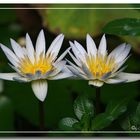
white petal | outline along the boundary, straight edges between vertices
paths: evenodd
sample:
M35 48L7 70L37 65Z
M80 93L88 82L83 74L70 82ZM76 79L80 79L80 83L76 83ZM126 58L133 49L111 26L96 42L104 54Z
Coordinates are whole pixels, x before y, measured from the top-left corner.
M67 54L69 52L70 48L70 47L64 51L56 61L57 62L61 61Z
M129 73L122 72L118 74L117 77L124 80L124 79L128 81L126 82L131 82L140 80L140 74L137 74Z
M53 77L50 77L49 80L57 80L71 77L74 75L72 73L68 73L64 72L66 73L60 73L57 75Z
M82 64L82 69L86 75L89 79L94 79L93 75L89 70L86 65Z
M31 85L32 87L32 89L35 95L39 100L43 102L45 99L47 94L48 88L48 84L46 80L35 80L37 81L33 81Z
M64 36L65 35L61 34L57 36L52 43L49 48L46 55L48 56L48 55L52 54L53 55L53 59L55 59L57 56L60 50L61 46L63 42Z
M127 66L125 66L123 67L114 73L113 74L112 73L110 77L114 77L120 73L121 72L125 70Z
M87 54L85 50L81 44L76 41L74 41L75 46L80 53L81 53L84 58L86 54Z
M107 45L105 36L104 34L100 42L98 50L98 53L102 55L103 56L107 55L106 54L106 49Z
M15 40L11 39L10 38L11 45L15 53L18 57L19 58L23 58L24 56L24 52L22 48Z
M104 82L97 80L92 80L94 81L89 81L89 83L87 84L92 85L96 87L100 87L103 86Z
M75 69L78 71L79 71L79 73L85 74L82 69L78 67L74 64L68 60L66 59L69 64Z
M31 40L29 35L27 33L26 35L26 45L27 53L29 58L32 63L33 64L34 64L35 58L34 57L34 52L35 54L34 49L34 48Z
M0 44L1 47L8 59L11 63L17 67L18 65L19 60L18 59L14 53L8 48L2 44Z
M89 34L88 33L86 38L87 50L89 56L90 54L95 57L96 57L97 51L97 49L95 43L92 38L91 38Z
M108 79L104 82L110 84L116 84L128 82L127 81L126 79L113 78L111 79L112 78Z
M122 44L121 44L117 47L109 54L108 59L108 60L113 57L114 58L116 59L120 54L124 51L125 47L126 44L124 43Z
M54 62L54 67L57 69L61 70L65 67L66 61L60 61L55 63Z
M78 60L83 62L86 63L86 60L85 55L83 55L75 45L76 44L74 44L71 42L69 42L71 47L72 47L72 50L74 54Z
M45 56L46 46L45 42L45 38L43 30L41 30L38 36L36 44L36 58L38 62L41 52L42 54L43 52L43 56Z
M22 77L18 75L18 76L13 77L13 80L21 83L28 82L32 81L24 77Z
M75 63L79 66L81 66L81 64L78 59L77 60L71 52L69 52L69 54Z
M127 60L130 56L128 56L128 57L123 60L124 61L119 62L117 66L113 71L114 72L116 72Z
M20 75L16 73L0 73L0 79L6 80L15 81L13 79L14 77L18 77Z
M84 75L82 74L77 70L73 67L68 65L69 66L67 66L70 71L76 76L82 79L88 80L88 78Z
M128 43L128 45L126 45L124 51L120 52L121 53L117 56L115 61L118 63L124 60L128 55L131 49L131 47Z

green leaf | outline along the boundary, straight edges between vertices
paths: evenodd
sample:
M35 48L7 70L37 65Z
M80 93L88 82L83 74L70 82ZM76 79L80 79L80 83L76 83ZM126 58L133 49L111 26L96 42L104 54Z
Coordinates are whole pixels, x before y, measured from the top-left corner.
M73 118L67 117L68 118L63 118L59 123L59 128L63 130L74 130L73 124L74 125L75 123L79 123L77 122L79 121ZM75 127L76 127L76 126L75 125Z
M104 113L102 113L98 115L93 119L92 124L92 130L100 130L110 125L113 120L112 116L109 116L111 115Z
M131 111L129 107L128 109L128 113L127 111L126 117L124 117L124 118L121 122L120 124L123 129L127 131L131 130L135 131L139 129L140 123L140 103L138 103L137 106L134 104L130 104L133 105L133 111L131 108Z
M114 20L110 22L103 28L103 32L110 34L117 35L123 35L136 36L140 36L140 19L132 18L124 18L120 19Z
M88 114L84 114L81 119L80 122L81 126L81 130L84 131L89 131L90 129L90 127L91 123L90 125L91 121L91 116Z
M128 101L131 99L127 98L122 98L124 99L116 100L111 100L107 106L106 111L106 113L110 115L110 117L111 115L114 120L116 119L116 118L127 110L127 107Z
M75 100L74 105L74 111L78 119L81 120L82 116L85 115L85 114L91 116L89 117L93 117L94 113L94 107L92 102L85 96L80 96Z

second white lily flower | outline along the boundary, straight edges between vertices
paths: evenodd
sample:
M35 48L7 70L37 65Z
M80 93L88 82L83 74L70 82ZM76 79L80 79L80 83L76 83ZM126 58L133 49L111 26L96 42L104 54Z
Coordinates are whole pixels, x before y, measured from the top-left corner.
M73 50L74 56L70 51L69 53L73 60L74 60L75 64L74 64L68 60L70 66L68 66L69 70L78 78L82 79L87 80L89 81L89 85L92 85L97 87L101 87L104 83L113 84L121 83L126 82L131 82L135 81L140 80L140 74L134 74L121 72L126 68L124 67L121 68L121 67L126 61L128 57L131 47L128 43L127 46L125 43L120 45L116 48L108 55L107 50L107 45L105 36L104 34L100 42L98 49L97 48L92 38L91 38L88 34L86 38L87 48L87 53L85 50L77 41L74 41L74 43L70 42L70 46L72 47L72 52Z
M71 72L66 68L66 62L62 60L67 53L69 49L67 49L57 60L57 56L61 47L64 38L63 34L58 35L52 43L46 53L46 49L45 38L43 30L41 30L38 36L35 49L34 48L31 40L28 34L26 34L26 48L22 47L12 39L11 38L11 43L13 51L12 51L8 48L2 44L0 45L5 54L10 62L11 62L10 66L17 72L13 73L0 73L0 79L10 80L14 81L23 82L32 82L32 88L36 97L41 101L44 101L47 94L48 86L47 80L56 80L66 78L70 76L71 76Z

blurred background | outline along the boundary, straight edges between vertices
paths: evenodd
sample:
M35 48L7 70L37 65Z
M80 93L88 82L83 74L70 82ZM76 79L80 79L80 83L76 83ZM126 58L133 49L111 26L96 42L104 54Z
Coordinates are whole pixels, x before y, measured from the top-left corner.
M127 4L129 5L95 5L54 5L56 4L48 5L39 4L29 5L24 5L20 4L16 5L0 5L0 43L2 43L10 48L11 48L10 41L9 39L12 38L24 47L25 46L25 42L24 38L27 31L32 38L34 45L38 34L41 29L44 29L46 38L47 48L56 36L61 33L64 33L65 37L60 53L60 54L69 47L69 40L73 41L75 39L81 43L86 48L86 41L85 43L86 34L89 33L93 38L98 46L101 37L105 32L107 37L108 49L109 52L118 45L124 42L132 44L131 56L126 63L128 66L125 71L130 72L136 73L140 73L140 22L138 22L138 25L134 24L131 24L135 31L136 32L131 31L129 34L118 31L119 25L114 29L110 30L107 25L111 22L115 20L126 18L140 18L140 9L134 9L139 7L139 5ZM30 84L5 81L0 81L0 131L10 131L19 130L23 131L38 130L39 119L38 116L38 101L32 92ZM45 126L47 131L59 130L58 124L61 119L65 117L74 117L73 107L73 103L78 95L86 94L94 99L95 95L95 89L88 86L87 81L65 80L61 80L57 81L49 81L49 85L48 94L45 101ZM131 84L111 85L104 85L102 89L101 99L104 106L112 99L121 99L127 96L130 96L132 101L140 101L140 82L136 82ZM13 71L8 64L8 60L0 49L0 72L13 72ZM0 136L9 135L20 136L24 136L27 134L2 134L1 132ZM126 24L123 28L126 32L132 30ZM114 129L117 128L118 130L118 124L113 123ZM54 9L58 7L63 7L63 9ZM76 7L73 9L66 9L71 7ZM122 7L129 8L124 10ZM45 134L48 135L57 135L55 134ZM87 7L88 9L81 9ZM5 9L4 7L10 7ZM118 7L122 9L116 9ZM89 9L94 7L95 9ZM38 134L32 134L34 136ZM70 59L68 55L66 56ZM19 8L23 7L23 9Z

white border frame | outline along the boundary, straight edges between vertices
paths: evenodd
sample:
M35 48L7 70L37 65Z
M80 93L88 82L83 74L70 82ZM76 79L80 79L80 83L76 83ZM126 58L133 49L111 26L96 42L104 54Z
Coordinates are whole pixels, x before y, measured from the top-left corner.
M30 131L0 131L0 134L17 134L15 133L20 134L35 134L33 133L42 134L65 134L63 133L68 134L90 134L95 133L110 134L116 133L117 134L125 134L123 133L128 134L128 133L135 134L140 134L140 131L32 131L28 130ZM56 9L77 9L81 10L92 9L105 9L109 10L116 9L114 10L119 9L120 11L120 9L124 10L123 9L131 10L129 9L140 9L140 8L131 8L123 7L125 8L121 7L122 8L116 7L112 8L108 7L103 8L99 7L95 8L83 7L84 8L74 7L65 7L67 8L63 7L51 8L46 8L42 7L38 8L34 7L35 8L18 7L19 8L15 7L16 8L10 7L4 7L0 8L1 9L53 9L51 10ZM127 2L126 4L128 4ZM134 1L135 3L135 0Z

